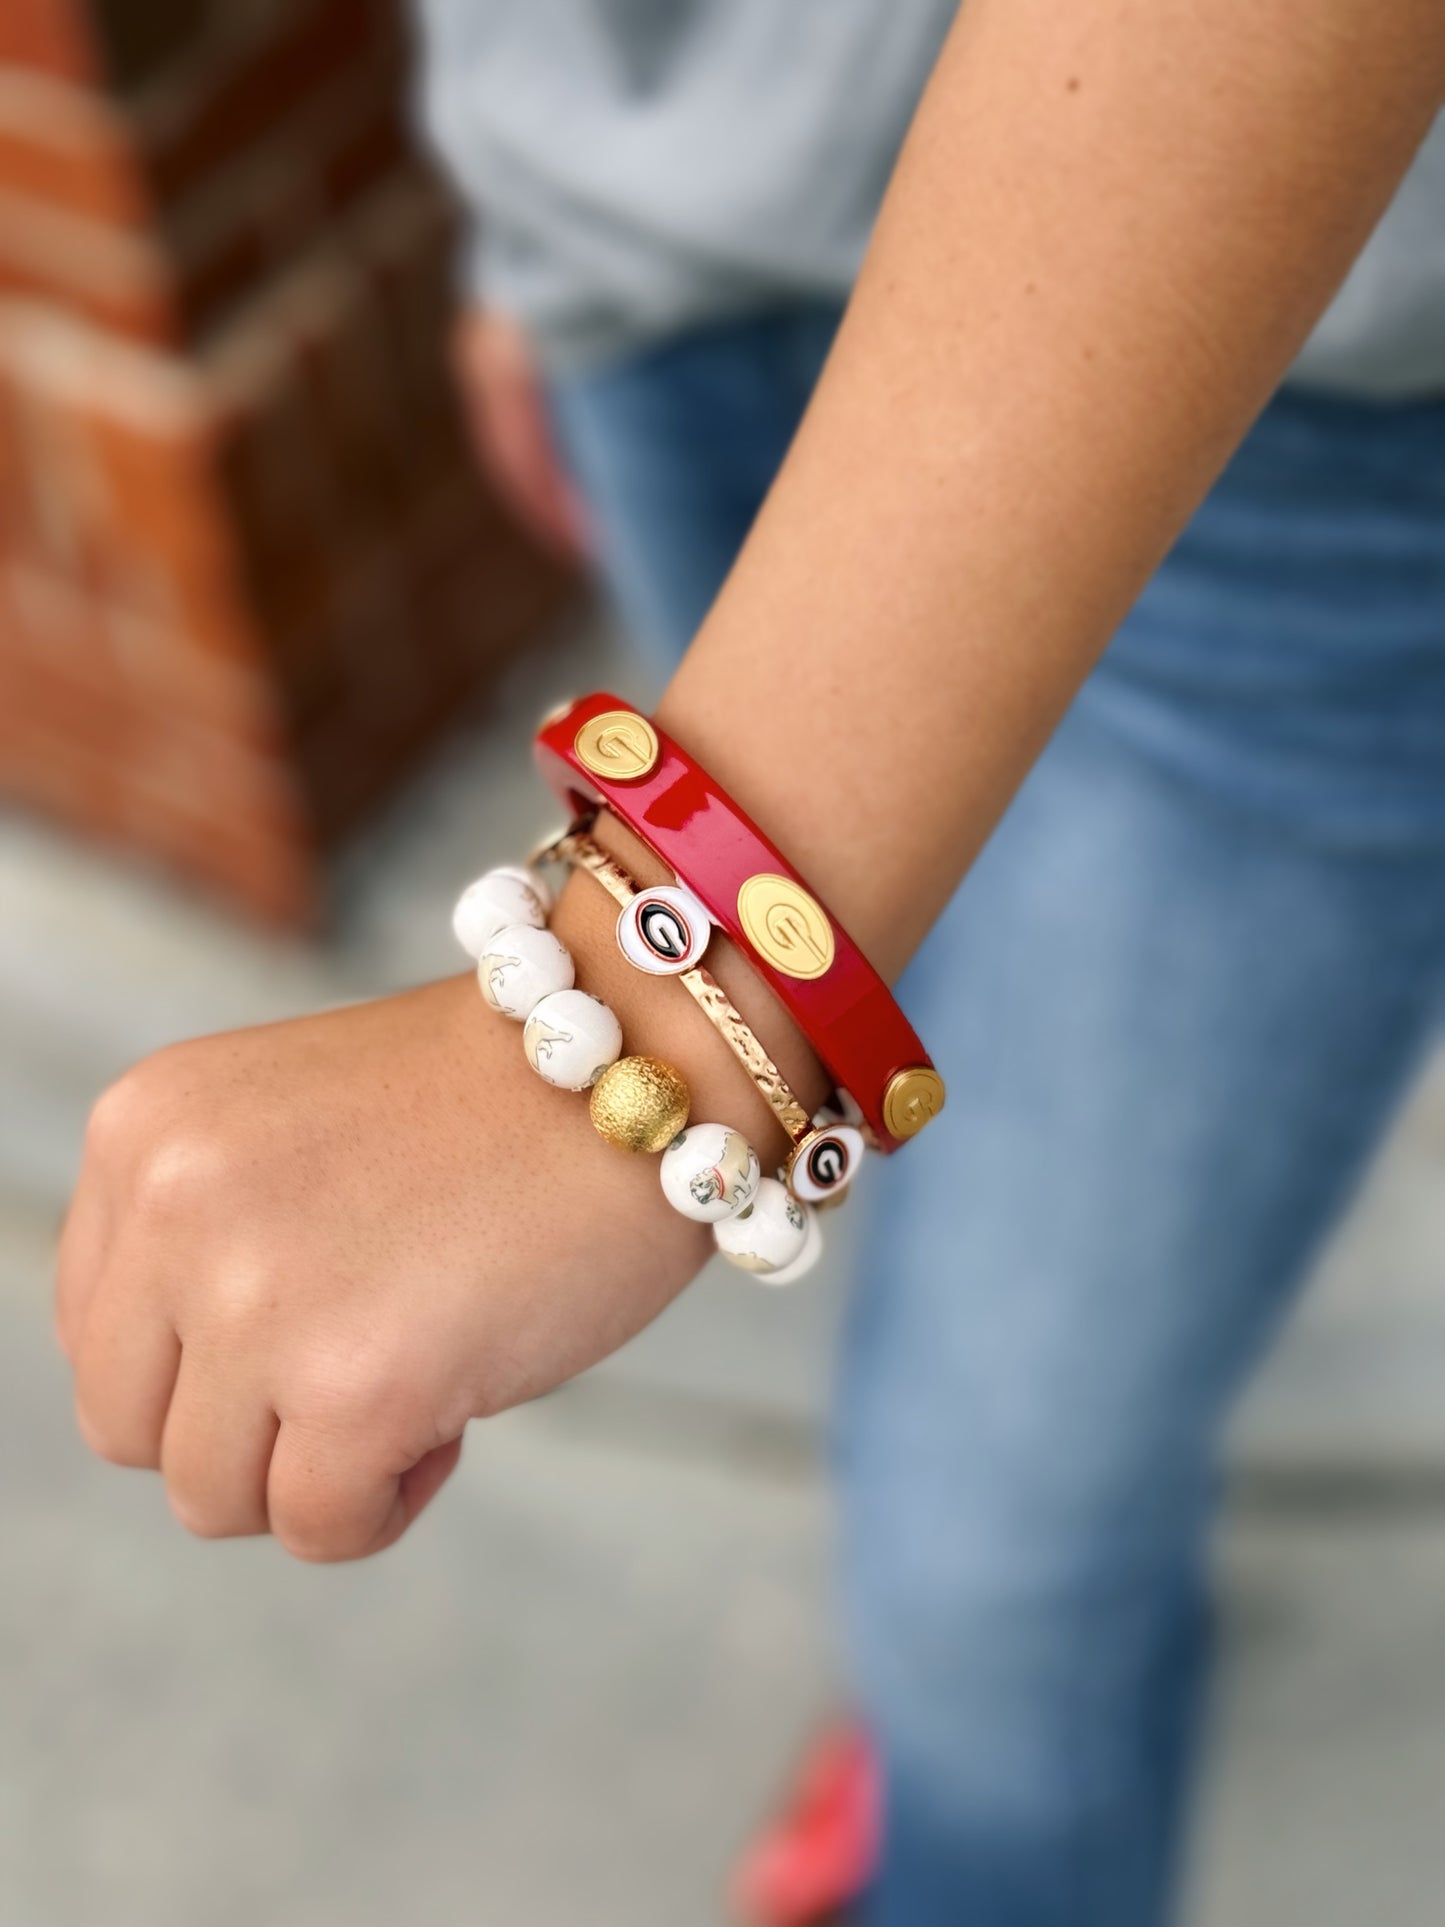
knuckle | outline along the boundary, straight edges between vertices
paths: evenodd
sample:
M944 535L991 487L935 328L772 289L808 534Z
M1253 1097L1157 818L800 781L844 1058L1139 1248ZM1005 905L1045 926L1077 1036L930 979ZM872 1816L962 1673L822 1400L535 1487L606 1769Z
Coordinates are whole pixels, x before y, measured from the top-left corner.
M304 1494L296 1493L288 1499L283 1495L273 1504L271 1527L273 1536L289 1556L303 1563L312 1564L339 1563L359 1556L359 1549L351 1541L334 1495L314 1486Z
M133 1141L142 1119L145 1108L140 1089L141 1078L136 1070L125 1073L103 1090L92 1106L86 1128L86 1149L88 1156L106 1161Z
M355 1376L348 1399L348 1410L352 1425L363 1435L373 1440L398 1437L405 1432L404 1411L409 1389L401 1380L394 1365L362 1368Z
M329 1565L358 1562L371 1557L394 1539L396 1533L386 1528L361 1528L355 1525L316 1522L309 1525L294 1521L284 1521L279 1526L273 1523L272 1532L288 1555L303 1563L315 1565Z
M463 1416L463 1423L472 1418L483 1421L503 1415L516 1404L516 1396L502 1380L494 1382L489 1378L484 1378L477 1387L474 1399Z
M83 1397L77 1397L75 1411L76 1425L84 1444L97 1457L113 1466L136 1469L150 1469L156 1464L154 1445L138 1437L126 1429L102 1418L93 1411Z
M173 1515L182 1528L191 1536L201 1540L212 1541L245 1536L259 1529L254 1525L237 1519L234 1515L218 1509L215 1505L170 1486L167 1491L168 1502Z
M164 1221L187 1211L196 1200L215 1197L224 1179L227 1158L219 1136L186 1128L173 1127L152 1137L137 1157L132 1180L132 1208L145 1220Z
M405 1390L395 1359L372 1355L369 1349L361 1354L344 1355L338 1351L312 1361L300 1405L308 1424L318 1432L375 1440L396 1432Z
M214 1342L231 1348L257 1343L274 1324L284 1303L280 1275L269 1251L256 1250L254 1244L208 1278L206 1294L206 1322Z
M181 1044L158 1052L131 1067L102 1092L92 1108L86 1131L86 1158L104 1168L122 1166L127 1173L132 1207L146 1215L167 1213L178 1203L209 1188L239 1162L223 1115L218 1123L214 1107L199 1124L204 1062L189 1054L192 1048Z
M89 1134L103 1148L132 1144L137 1133L146 1131L166 1101L172 1083L171 1066L184 1053L185 1045L171 1046L142 1058L120 1073L98 1096L90 1113Z
M221 1524L204 1506L168 1488L168 1502L173 1515L182 1528L193 1537L204 1540L210 1540L227 1536Z
M298 1562L314 1565L342 1563L354 1555L324 1533L319 1534L292 1526L273 1527L273 1535L286 1553Z

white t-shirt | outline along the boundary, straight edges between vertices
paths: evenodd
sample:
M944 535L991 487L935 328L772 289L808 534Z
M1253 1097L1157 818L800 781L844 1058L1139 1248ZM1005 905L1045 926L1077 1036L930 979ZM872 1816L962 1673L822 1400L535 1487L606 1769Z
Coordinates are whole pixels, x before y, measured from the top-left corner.
M959 0L420 0L424 30L423 108L429 129L480 223L469 271L477 289L528 323L555 360L605 359L681 330L797 299L844 299L856 273L888 176ZM1445 123L1443 119L1294 371L1297 380L1372 395L1445 394Z

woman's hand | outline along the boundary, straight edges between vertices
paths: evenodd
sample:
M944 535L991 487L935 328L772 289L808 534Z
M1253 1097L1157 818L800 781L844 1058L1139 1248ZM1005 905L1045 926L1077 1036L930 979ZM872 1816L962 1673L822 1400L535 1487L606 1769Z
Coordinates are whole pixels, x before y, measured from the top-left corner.
M461 316L453 337L453 360L477 456L503 500L530 533L567 562L584 561L590 548L583 509L556 447L543 381L529 338L517 323L488 309L474 308Z
M76 1373L79 1426L94 1449L117 1464L160 1468L180 1521L204 1537L272 1532L296 1556L321 1561L363 1556L394 1543L455 1466L466 1421L541 1394L614 1349L665 1306L708 1256L707 1230L676 1216L661 1198L654 1159L628 1158L595 1137L584 1100L545 1086L525 1065L518 1028L486 1011L470 977L321 1017L210 1038L164 1050L124 1076L97 1104L59 1262L57 1326Z
M616 1349L662 1310L712 1254L709 1230L674 1213L662 1196L656 1159L613 1150L592 1131L585 1098L549 1087L525 1064L519 1027L487 1010L470 974L378 1003L170 1047L130 1070L97 1104L59 1259L57 1328L76 1375L79 1427L96 1452L118 1464L161 1469L181 1523L205 1537L271 1532L295 1555L321 1561L364 1556L393 1544L454 1468L465 1423L544 1393ZM579 981L619 1014L627 1048L658 1054L687 1075L695 1117L731 1121L774 1163L786 1144L771 1112L686 993L628 965L615 940L616 906L589 878L570 879L551 922L578 962ZM719 932L707 959L811 1108L824 1097L827 1078L769 990ZM645 882L668 874L650 851L603 814L597 836Z

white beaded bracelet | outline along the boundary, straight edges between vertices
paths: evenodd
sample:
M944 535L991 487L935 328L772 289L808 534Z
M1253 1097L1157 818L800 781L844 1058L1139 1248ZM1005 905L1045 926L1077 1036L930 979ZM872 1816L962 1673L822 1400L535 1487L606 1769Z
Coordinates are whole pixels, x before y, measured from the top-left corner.
M776 1179L762 1176L758 1154L743 1135L725 1124L689 1123L690 1098L685 1080L671 1066L646 1056L623 1056L621 1023L605 1002L576 987L574 959L546 925L552 899L545 883L530 870L507 865L488 872L462 892L452 925L461 945L476 962L480 992L490 1008L522 1024L524 1053L535 1072L559 1089L590 1092L591 1122L605 1140L623 1150L661 1152L660 1175L664 1195L681 1216L712 1225L717 1249L731 1263L771 1286L791 1283L813 1267L823 1244L817 1214Z

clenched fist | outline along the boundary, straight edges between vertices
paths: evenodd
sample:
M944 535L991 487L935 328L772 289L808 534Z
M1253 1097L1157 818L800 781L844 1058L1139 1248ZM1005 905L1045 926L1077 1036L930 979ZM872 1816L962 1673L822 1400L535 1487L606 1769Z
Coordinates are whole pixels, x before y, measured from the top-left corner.
M705 1229L674 1215L661 1198L654 1160L627 1157L595 1137L583 1102L542 1084L525 1065L518 1030L485 1010L469 977L380 1002L166 1049L124 1076L97 1104L58 1263L58 1329L75 1370L79 1421L88 1443L116 1464L160 1468L180 1521L206 1537L271 1532L298 1557L328 1561L374 1553L397 1539L455 1466L465 1423L541 1393L608 1353L654 1316L699 1268L709 1248Z

